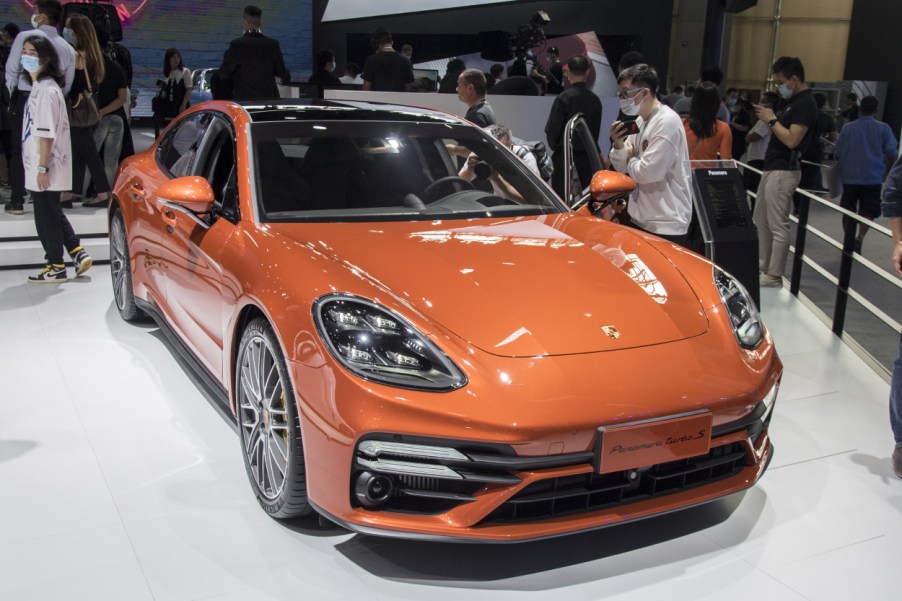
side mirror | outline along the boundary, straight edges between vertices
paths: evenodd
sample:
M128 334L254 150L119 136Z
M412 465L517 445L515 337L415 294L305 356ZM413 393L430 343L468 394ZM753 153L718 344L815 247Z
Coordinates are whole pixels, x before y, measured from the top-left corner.
M604 203L611 200L615 197L622 196L630 193L636 189L636 182L626 175L614 171L602 170L595 173L590 184L590 194L593 200Z
M634 180L626 175L614 171L600 170L595 173L591 181L589 189L591 199L588 204L589 209L594 215L616 201L627 198L630 193L637 187Z
M157 192L157 200L163 209L163 218L174 226L174 215L170 214L174 211L184 214L203 227L208 229L210 224L196 215L201 214L207 214L211 212L215 197L211 186L205 178L197 176L186 176L173 179L161 185Z

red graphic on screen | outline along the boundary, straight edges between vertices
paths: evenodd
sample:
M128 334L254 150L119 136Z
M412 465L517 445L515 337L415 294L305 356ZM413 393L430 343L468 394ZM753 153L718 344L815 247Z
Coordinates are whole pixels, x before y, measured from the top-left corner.
M137 15L143 11L150 0L117 0L112 2L99 2L96 4L109 4L114 6L121 21L125 23L132 21ZM62 0L61 4L73 3L92 4L92 0ZM22 0L29 11L33 12L34 3L33 0Z

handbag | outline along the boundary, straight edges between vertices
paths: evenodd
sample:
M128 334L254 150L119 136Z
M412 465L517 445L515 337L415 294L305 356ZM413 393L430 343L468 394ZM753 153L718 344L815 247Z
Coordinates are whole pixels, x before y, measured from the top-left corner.
M70 123L70 127L91 127L97 124L101 119L97 105L93 96L93 92L90 77L86 77L88 84L88 89L81 92L71 108Z

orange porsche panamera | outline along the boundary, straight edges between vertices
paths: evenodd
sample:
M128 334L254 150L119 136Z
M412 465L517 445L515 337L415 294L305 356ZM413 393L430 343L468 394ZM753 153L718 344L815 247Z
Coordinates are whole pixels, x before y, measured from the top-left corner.
M208 102L179 116L152 147L122 163L109 213L113 286L116 305L124 320L152 317L235 416L249 480L262 507L276 519L318 513L352 530L393 536L496 542L522 541L589 530L704 503L749 488L761 477L773 454L768 429L783 368L749 294L734 278L695 253L596 217L600 202L630 189L625 176L596 176L590 196L568 207L514 155L480 129L453 116L420 109L355 102L263 105ZM460 174L461 156L473 153L482 165L474 179Z

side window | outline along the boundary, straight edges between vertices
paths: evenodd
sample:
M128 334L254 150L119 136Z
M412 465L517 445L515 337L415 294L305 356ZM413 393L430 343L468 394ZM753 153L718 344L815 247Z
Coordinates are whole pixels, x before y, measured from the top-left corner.
M233 131L230 125L222 118L216 118L208 130L207 137L197 159L199 168L197 174L206 178L209 182L215 194L214 208L228 219L234 221L238 219L238 197L237 174Z
M157 151L157 161L173 177L179 177L192 174L195 156L208 126L213 119L212 115L205 113L196 113L183 119L167 132L166 136L161 142Z

